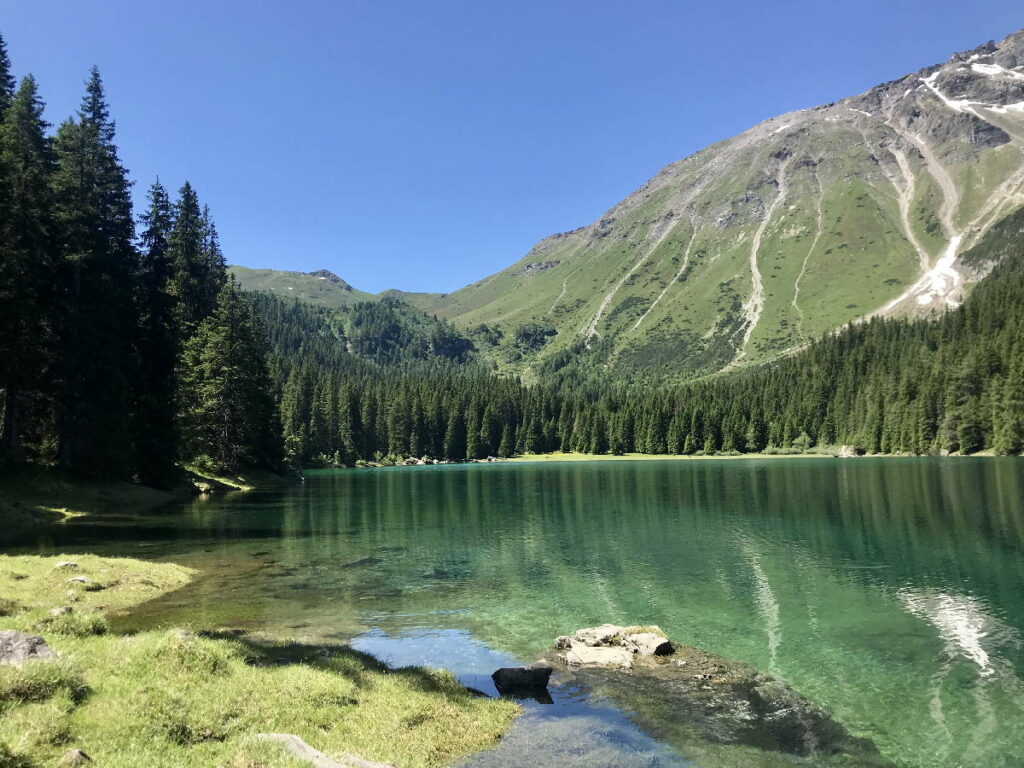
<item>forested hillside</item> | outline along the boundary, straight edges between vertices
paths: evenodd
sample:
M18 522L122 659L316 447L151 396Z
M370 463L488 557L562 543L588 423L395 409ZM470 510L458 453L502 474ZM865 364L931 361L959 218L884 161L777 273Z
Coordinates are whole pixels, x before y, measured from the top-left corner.
M1019 453L1024 445L1024 210L997 223L982 242L963 257L978 268L1000 262L962 307L931 319L876 319L849 327L771 365L673 388L654 388L602 378L572 355L562 356L566 366L550 365L539 384L531 386L438 357L431 362L411 357L391 368L339 353L327 310L261 298L274 341L282 392L282 415L289 454L299 464L325 464L424 456L452 460L555 451L699 454L802 451L813 447L846 445L860 452L908 453L977 452ZM284 339L286 329L297 338L314 340L301 345Z
M159 181L149 186L146 209L136 218L99 72L90 72L79 113L51 132L35 80L27 76L16 86L0 39L0 464L28 462L90 476L130 478L152 485L169 485L181 464L224 470L246 467L352 465L359 461L460 460L538 452L715 454L800 451L841 445L871 453L1020 453L1024 447L1024 210L993 221L957 259L958 269L983 279L961 306L917 318L876 315L772 361L669 387L613 364L618 349L610 338L588 336L547 351L559 329L543 318L503 327L482 323L458 328L392 295L367 300L324 274L302 275L300 282L327 283L347 295L332 308L286 298L292 291L242 293L227 271L212 216L187 181L173 201ZM534 362L528 381L506 372L523 360Z
M50 133L38 87L30 75L16 88L4 42L0 41L0 462L33 462L84 475L136 479L157 486L173 483L176 462L195 462L223 470L243 465L280 466L279 427L267 365L265 333L254 311L228 277L212 217L187 181L173 203L159 181L149 188L147 208L135 223L127 169L121 163L99 71L91 70L79 111Z

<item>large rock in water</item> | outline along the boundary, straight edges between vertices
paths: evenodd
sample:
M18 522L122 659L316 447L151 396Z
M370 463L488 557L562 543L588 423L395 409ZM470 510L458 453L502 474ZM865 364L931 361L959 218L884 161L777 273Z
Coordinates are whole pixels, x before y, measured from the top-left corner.
M658 627L626 627L610 624L577 630L574 634L557 638L555 644L559 657L567 664L574 666L593 666L631 668L634 657L661 656L671 654L674 649L673 645Z
M53 659L57 656L49 647L42 637L12 630L2 630L0 634L0 665L20 665L28 661Z
M539 661L526 667L500 668L491 675L499 694L505 696L531 698L546 691L553 668L545 661Z
M799 764L810 757L815 765L891 766L870 740L853 736L824 709L801 696L782 681L759 672L750 665L669 641L656 627L633 628L603 625L558 638L552 651L556 673L563 682L579 685L622 706L645 732L686 752L688 745L714 744L741 745L788 754Z

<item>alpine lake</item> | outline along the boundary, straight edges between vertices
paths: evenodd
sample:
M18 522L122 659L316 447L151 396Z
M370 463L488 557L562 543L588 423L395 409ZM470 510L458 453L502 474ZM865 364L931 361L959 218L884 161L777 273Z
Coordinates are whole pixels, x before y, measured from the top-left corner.
M140 607L113 627L122 630L165 625L238 628L321 642L346 642L397 666L414 664L452 669L465 684L495 695L491 671L541 658L558 635L596 624L657 625L673 640L751 664L824 707L853 735L870 741L887 764L918 767L1019 767L1024 755L1024 460L1008 458L756 459L737 460L589 461L310 471L302 484L209 497L155 513L78 520L46 531L28 552L86 552L173 561L199 570L192 585ZM695 738L655 701L615 698L555 677L551 703L524 701L524 713L496 748L465 761L469 766L747 766L832 765L827 756L796 757L743 744Z

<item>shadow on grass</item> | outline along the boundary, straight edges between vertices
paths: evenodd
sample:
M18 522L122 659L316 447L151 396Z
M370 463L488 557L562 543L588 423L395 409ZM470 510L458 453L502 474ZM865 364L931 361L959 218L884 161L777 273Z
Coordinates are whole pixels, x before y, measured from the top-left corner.
M301 664L343 676L359 688L367 688L373 684L372 674L393 675L414 690L429 694L447 696L454 704L467 705L487 694L462 686L451 673L412 666L394 668L371 655L354 649L348 645L336 643L307 643L266 639L250 636L242 630L200 630L196 635L206 639L229 641L243 650L247 663L256 666L282 666L292 664Z

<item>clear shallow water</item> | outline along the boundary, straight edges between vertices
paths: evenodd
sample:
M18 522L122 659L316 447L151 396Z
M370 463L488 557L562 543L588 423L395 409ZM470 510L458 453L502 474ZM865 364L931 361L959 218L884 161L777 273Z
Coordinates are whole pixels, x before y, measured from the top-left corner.
M150 604L132 620L140 624L188 623L267 628L305 637L344 638L395 663L422 663L453 668L468 684L490 691L489 672L510 660L532 661L560 634L596 623L657 624L675 639L754 664L830 708L849 730L873 740L886 757L907 766L1019 766L1024 745L1024 462L1013 459L813 459L481 465L311 473L303 485L196 502L173 514L64 526L40 539L39 551L97 551L173 559L200 568L202 576L193 586ZM579 691L555 689L555 705L534 705L497 753L476 758L475 765L522 764L586 764L775 766L777 756L752 750L673 743L672 728L624 713Z

